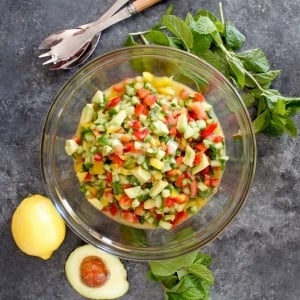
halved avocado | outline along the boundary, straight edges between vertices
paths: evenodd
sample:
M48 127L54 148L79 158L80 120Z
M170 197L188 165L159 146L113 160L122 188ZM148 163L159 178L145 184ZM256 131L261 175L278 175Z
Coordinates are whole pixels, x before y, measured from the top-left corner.
M88 244L77 248L70 254L66 261L65 268L66 276L71 285L78 293L87 298L100 300L101 299L113 299L118 298L125 294L128 290L129 286L126 269L118 257L109 254L91 245Z

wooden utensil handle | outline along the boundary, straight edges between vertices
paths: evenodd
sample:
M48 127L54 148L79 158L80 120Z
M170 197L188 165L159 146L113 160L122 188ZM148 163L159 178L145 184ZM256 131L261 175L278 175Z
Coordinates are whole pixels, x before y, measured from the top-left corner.
M161 0L137 0L132 3L132 4L134 8L136 13L140 12L157 3L163 1Z

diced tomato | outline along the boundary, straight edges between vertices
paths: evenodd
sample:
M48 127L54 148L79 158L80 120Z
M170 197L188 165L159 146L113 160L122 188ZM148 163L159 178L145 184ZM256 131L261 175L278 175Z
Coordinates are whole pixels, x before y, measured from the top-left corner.
M175 204L174 198L170 197L168 197L164 199L164 206L168 207L170 208L174 206Z
M133 134L138 140L144 140L150 132L149 129L144 129L142 130L134 131Z
M112 181L112 177L113 177L111 172L107 172L106 175L106 181L107 183L111 183Z
M203 143L199 143L195 145L195 149L199 150L200 152L204 152L208 149L207 148Z
M194 121L198 119L197 115L192 111L189 111L187 115L187 119L189 123L190 122Z
M198 186L197 186L198 184L196 179L194 178L190 184L189 186L190 188L190 195L188 195L192 198L195 198L197 195Z
M188 213L185 211L180 211L182 212L178 212L175 219L171 222L173 225L174 226L178 225L184 221L188 216Z
M119 156L114 153L109 155L109 159L114 163L119 166L122 166L124 164L124 160L122 160Z
M146 96L143 100L143 104L150 107L151 106L155 103L156 103L157 97L154 95L150 94Z
M79 145L80 145L82 141L81 140L80 136L79 135L75 135L75 137L74 135L72 139Z
M223 142L224 141L224 137L219 135L218 135L214 137L213 140L215 143Z
M116 92L119 93L124 93L125 89L124 83L123 82L113 85L112 89Z
M184 157L183 156L179 156L175 158L176 162L177 165L181 165L183 162Z
M165 117L165 122L168 126L169 125L173 126L177 124L178 116L168 115Z
M203 176L207 174L209 175L211 173L211 169L209 165L208 167L207 167L200 172L201 175Z
M113 108L114 107L120 103L122 99L121 97L116 97L110 100L109 101L106 106L107 109Z
M142 98L142 100L146 98L146 96L150 95L150 91L148 89L144 88L141 88L137 90L137 95L141 100Z
M205 174L204 177L204 181L203 181L205 185L210 186L211 184L211 176L209 174Z
M118 210L117 206L115 205L117 204L112 203L111 205L110 203L109 210L112 216L115 216L117 214Z
M139 103L135 106L135 116L139 117L141 114L148 115L149 113L148 109L143 105L144 104Z
M204 138L205 138L211 135L218 126L219 125L215 122L208 124L206 128L201 131L201 137Z
M94 156L94 160L97 161L102 161L103 159L103 157L101 153L96 153Z
M202 158L202 153L200 152L198 152L195 154L194 165L197 165L201 162Z
M194 100L197 101L201 102L205 101L205 99L204 95L198 92L197 91L194 95Z
M142 127L140 121L136 120L132 121L132 127L134 130L138 130Z
M187 89L183 89L179 92L181 93L179 94L181 99L186 100L189 98L189 93Z
M169 129L169 134L172 136L176 136L178 132L176 127L174 126Z
M124 195L121 196L118 200L120 207L124 210L126 210L130 208L132 203L132 198L131 200L128 196L124 194Z
M176 169L172 169L174 170L170 170L166 172L166 175L169 177L177 176L181 174L181 171Z
M142 204L141 204L137 207L136 207L134 211L136 215L141 216L143 216L145 214L145 210Z
M181 204L186 203L189 199L187 195L185 194L179 194L173 197L173 198L175 202Z
M84 180L87 181L91 181L93 177L91 173L88 172L85 177Z
M215 178L211 178L210 181L210 185L213 187L217 187L219 184L219 179Z
M131 140L131 136L128 134L120 134L119 138L121 142L126 143L130 142Z
M194 114L195 114L197 119L200 119L198 120L204 119L204 120L208 118L207 113L205 111L203 104L200 102L192 102L189 106L189 107Z
M105 191L104 193L104 197L105 197L107 201L108 199L108 202L112 203L114 198L114 196L112 192L110 191Z
M133 212L128 211L124 211L122 210L120 214L122 218L126 220L127 222L132 223L138 223L139 221L138 216Z
M182 174L178 176L175 182L175 185L178 187L182 188L184 187L184 183L183 183L185 178L186 178L185 174Z

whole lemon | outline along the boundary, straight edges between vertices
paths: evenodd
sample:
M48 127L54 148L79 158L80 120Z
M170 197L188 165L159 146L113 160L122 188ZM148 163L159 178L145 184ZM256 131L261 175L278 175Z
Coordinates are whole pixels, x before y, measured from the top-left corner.
M21 202L13 213L11 227L13 237L20 250L29 255L36 256L46 260L50 258L52 254L62 243L65 237L66 231L66 227L64 222L50 199L40 195L33 195L26 198Z

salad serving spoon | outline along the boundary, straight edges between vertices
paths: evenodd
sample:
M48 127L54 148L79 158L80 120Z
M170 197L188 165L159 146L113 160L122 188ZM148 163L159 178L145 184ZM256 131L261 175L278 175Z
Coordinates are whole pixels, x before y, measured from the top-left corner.
M53 34L46 38L39 46L40 49L50 49L49 51L39 56L41 58L50 56L50 59L44 62L43 65L52 64L50 67L51 70L66 69L74 67L84 62L94 51L99 41L101 35L101 31L116 23L121 21L161 1L162 0L137 0L121 9L129 0L117 0L108 10L108 11L97 20L93 22L80 26L74 29L63 30Z

